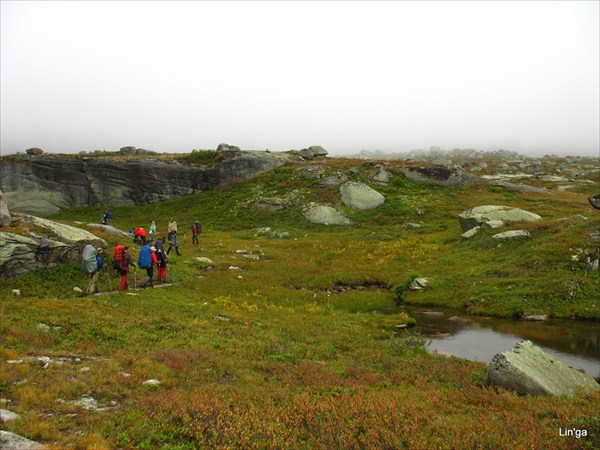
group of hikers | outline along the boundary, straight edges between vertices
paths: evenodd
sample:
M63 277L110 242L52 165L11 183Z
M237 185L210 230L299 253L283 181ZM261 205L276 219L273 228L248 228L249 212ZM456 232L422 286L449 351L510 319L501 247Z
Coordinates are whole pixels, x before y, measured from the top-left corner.
M128 284L127 280L130 267L134 267L136 274L138 266L146 271L146 277L141 283L142 288L153 287L154 271L154 266L157 266L157 281L165 284L169 252L174 249L177 255L181 256L177 239L177 223L172 217L168 224L168 250L164 250L165 238L157 238L156 223L152 220L148 233L141 227L130 230L128 234L133 235L133 242L141 246L138 258L137 265L130 251L130 246L124 245L118 245L114 248L113 269L119 273L120 277L119 291L128 291ZM82 268L85 273L89 274L91 278L85 294L90 295L98 292L98 286L99 272L108 267L103 258L103 247L96 248L89 244L84 247L82 255ZM203 228L198 220L191 224L192 238L192 244L199 245L199 236ZM112 221L112 212L108 209L102 219L102 224L108 224L108 220ZM106 219L109 212L111 217Z

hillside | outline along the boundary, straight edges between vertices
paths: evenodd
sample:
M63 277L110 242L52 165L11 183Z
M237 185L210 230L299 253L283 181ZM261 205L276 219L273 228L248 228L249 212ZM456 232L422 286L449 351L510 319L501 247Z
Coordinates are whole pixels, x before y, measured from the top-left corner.
M580 173L569 181L553 172L511 179L504 187L486 182L451 184L430 175L456 173L431 163L411 161L367 161L329 158L316 161L294 162L217 189L141 206L98 205L64 209L52 219L80 226L99 222L106 207L113 207L113 225L125 231L155 220L162 237L171 216L179 222L182 257L171 254L168 276L171 286L81 298L72 287L85 288L88 279L75 263L38 271L15 279L1 280L2 310L0 361L0 396L22 419L1 425L5 429L47 444L88 448L590 448L600 446L599 395L579 396L572 399L520 396L506 389L484 386L486 364L426 353L424 337L396 328L415 321L399 308L403 304L444 305L465 313L520 318L530 315L586 319L600 319L598 271L588 271L588 263L598 256L598 211L592 209L586 197L598 193L597 174L587 161L554 161L553 169L567 163ZM472 237L464 239L458 215L479 205L501 205L525 210L543 217L537 222L508 222L498 229L483 227ZM386 199L375 209L357 210L344 203L339 188L346 180L365 183ZM331 206L351 221L349 225L322 225L305 219L306 208L316 204ZM398 294L393 289L415 274L430 280L425 289ZM515 228L530 232L531 239L499 242L492 235ZM587 429L589 436L583 439L559 437L558 427ZM191 245L188 229L195 219L204 224L199 246ZM487 167L471 174L496 176L503 161L488 161ZM116 278L102 272L100 281L103 292L115 287ZM413 169L431 177L430 182L411 180ZM142 271L130 273L130 287L139 283ZM101 233L111 249L119 239ZM381 181L382 167L390 178ZM537 190L515 186L523 182Z

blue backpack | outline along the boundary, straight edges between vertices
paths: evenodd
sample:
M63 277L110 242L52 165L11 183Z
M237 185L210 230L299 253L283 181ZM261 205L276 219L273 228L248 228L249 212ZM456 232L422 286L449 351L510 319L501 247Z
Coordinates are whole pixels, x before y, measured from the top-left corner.
M138 259L138 264L141 269L146 269L150 268L152 264L151 253L150 247L146 245L144 245L140 250L139 256Z

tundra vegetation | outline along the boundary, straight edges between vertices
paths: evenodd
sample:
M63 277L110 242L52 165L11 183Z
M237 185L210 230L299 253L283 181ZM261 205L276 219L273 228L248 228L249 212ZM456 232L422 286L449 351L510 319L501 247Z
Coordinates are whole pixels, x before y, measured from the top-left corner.
M0 425L2 429L60 448L146 448L183 449L206 448L600 448L600 394L562 398L521 396L498 387L484 385L486 364L427 353L423 336L395 327L415 321L401 310L402 303L447 306L469 313L514 318L534 314L590 320L600 319L598 272L585 272L586 257L596 255L598 243L589 236L596 231L598 215L585 200L598 187L587 183L566 191L552 189L552 195L518 192L488 185L446 187L408 181L390 164L391 181L385 186L370 183L377 164L358 160L328 159L320 164L324 173L346 172L351 179L368 183L387 198L376 210L353 210L341 204L338 186L317 187L308 172L292 165L220 189L145 206L113 207L113 225L125 231L155 220L161 237L171 216L178 220L181 257L171 254L167 277L173 286L85 297L72 291L75 285L84 289L88 279L76 263L40 270L19 278L1 281L0 406L19 414L20 419ZM457 215L466 209L483 204L513 206L541 215L543 221L517 225L531 234L531 240L498 243L490 237L498 231L484 228L471 239L462 239ZM302 206L312 202L333 205L353 221L351 226L314 225L302 218ZM52 219L66 223L98 222L108 204L64 210ZM277 211L253 208L258 199L296 199ZM189 225L197 219L204 225L199 246L192 246ZM100 275L101 291L117 286L117 278L109 271ZM415 292L407 288L416 275L430 279L426 288ZM560 429L588 430L585 437L561 436ZM118 238L100 234L109 243L108 256ZM203 159L213 155L197 152L192 158ZM256 231L267 226L280 235ZM567 220L578 213L589 220ZM135 271L131 271L130 286L135 284ZM537 187L552 187L534 179ZM144 271L137 270L138 285ZM404 226L416 222L420 228Z

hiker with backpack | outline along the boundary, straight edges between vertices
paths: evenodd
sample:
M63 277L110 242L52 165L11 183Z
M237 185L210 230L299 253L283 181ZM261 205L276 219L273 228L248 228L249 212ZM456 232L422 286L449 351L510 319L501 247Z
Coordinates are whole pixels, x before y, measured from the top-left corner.
M118 271L121 277L121 283L120 281L119 291L124 291L128 290L127 276L129 271L129 266L137 267L129 251L129 246L117 245L114 250L114 254L113 265L114 269Z
M142 282L141 286L144 288L150 286L148 287L153 287L153 268L155 264L159 264L158 260L155 253L157 248L153 247L149 247L148 245L144 245L141 249L139 254L138 261L138 265L141 269L145 269L147 273L146 279Z
M86 292L87 295L91 295L98 292L98 286L99 270L100 270L107 266L103 263L102 256L103 250L101 247L95 248L89 244L84 247L82 254L82 270L86 273L90 274L91 279Z
M198 238L200 234L202 231L202 225L197 221L192 224L191 228L192 234L192 244L196 244L197 245L199 244L199 240Z
M146 245L146 237L147 237L145 229L141 227L136 227L134 233L134 242L139 245L143 245L142 246Z
M164 238L156 241L154 246L155 250L155 255L158 262L157 267L158 271L157 276L159 283L166 283L166 275L168 259L167 255L164 249Z
M156 224L154 220L151 223L148 234L150 239L149 238L150 242L154 242L156 237Z

